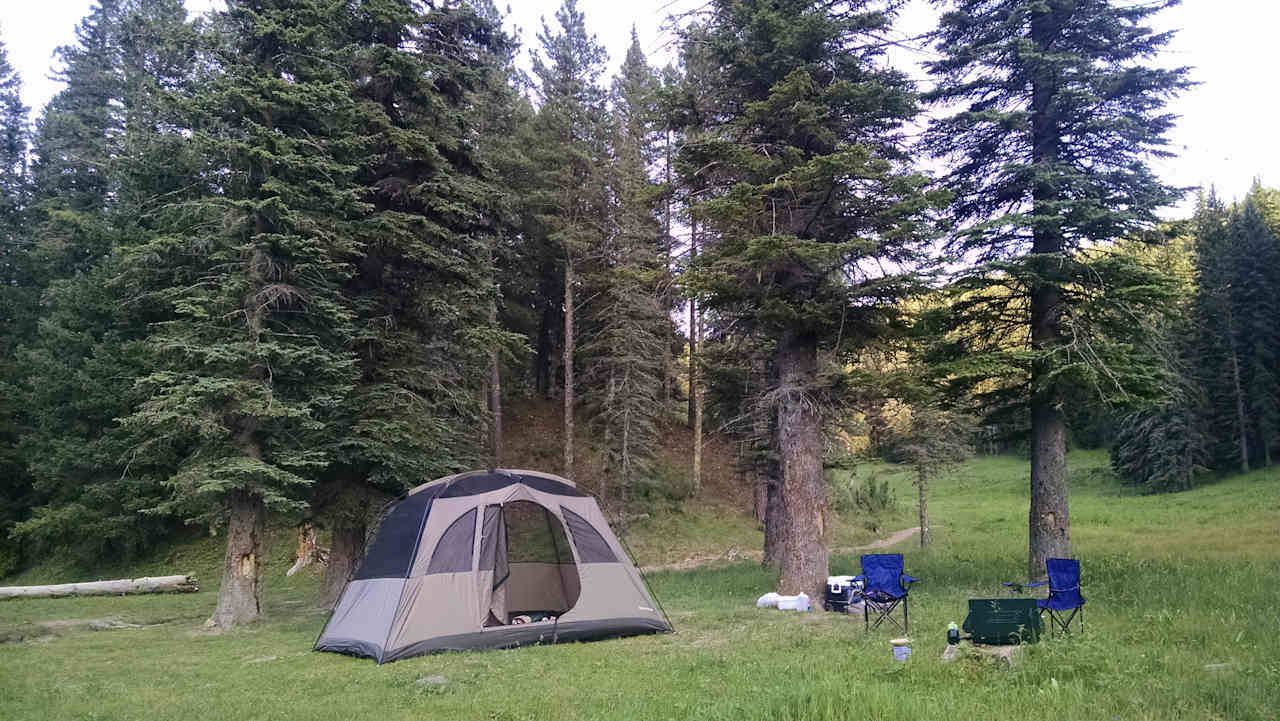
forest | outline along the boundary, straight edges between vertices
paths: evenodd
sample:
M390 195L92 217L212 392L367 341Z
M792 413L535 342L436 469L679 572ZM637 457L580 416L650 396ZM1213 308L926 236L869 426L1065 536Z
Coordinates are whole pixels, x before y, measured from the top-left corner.
M529 74L493 0L228 0L225 11L189 18L181 0L97 0L51 69L65 86L37 115L21 101L22 80L0 51L0 577L62 552L85 560L135 557L195 525L226 537L227 555L215 624L230 628L260 613L262 540L268 525L318 525L330 541L325 590L335 599L386 504L417 483L466 469L504 466L504 407L536 397L560 404L563 442L549 468L590 488L621 532L659 491L654 457L670 426L692 428L688 483L698 489L703 434L731 440L763 514L765 562L777 570L779 590L817 594L827 574L828 471L862 454L911 465L917 472L923 537L929 476L971 452L1018 452L1030 459L1029 575L1042 574L1045 558L1070 555L1068 447L1107 448L1118 481L1152 493L1185 490L1221 475L1270 465L1280 434L1280 192L1257 183L1242 200L1163 183L1151 162L1171 154L1169 101L1192 83L1190 70L1157 63L1171 35L1151 30L1150 18L1175 2L948 0L937 29L918 41L936 49L925 89L885 58L899 0L715 0L672 20L680 61L655 68L635 37L616 75L575 0L567 0L536 34ZM585 478L576 440L586 433L603 452L604 469ZM1166 210L1192 192L1194 216L1171 220Z

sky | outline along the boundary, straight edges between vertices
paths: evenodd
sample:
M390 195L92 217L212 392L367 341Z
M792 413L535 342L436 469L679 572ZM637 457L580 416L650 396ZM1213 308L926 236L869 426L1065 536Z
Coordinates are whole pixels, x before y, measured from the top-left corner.
M1164 181L1183 187L1216 185L1220 196L1230 200L1243 196L1255 176L1271 187L1280 186L1280 139L1274 125L1280 116L1280 97L1274 79L1280 66L1280 44L1275 35L1280 23L1280 3L1275 0L1183 0L1183 4L1156 17L1157 30L1179 30L1159 62L1170 66L1193 66L1191 78L1199 83L1171 103L1170 110L1181 117L1170 138L1177 157L1152 163ZM91 6L91 0L0 0L0 39L23 79L25 102L38 111L60 87L49 76L54 48L74 42L74 28ZM672 34L664 29L669 13L695 8L706 0L578 0L588 26L610 53L610 76L617 68L629 45L633 24L645 51L656 66L676 59ZM521 28L526 52L536 46L542 17L554 26L554 14L561 0L497 0L500 7L509 7L508 26ZM907 38L933 27L937 13L927 0L912 0L901 17L896 33ZM914 76L924 78L917 64L930 54L895 49L889 60ZM186 0L191 12L202 12L221 4L219 0ZM1192 196L1166 214L1173 218L1188 214Z

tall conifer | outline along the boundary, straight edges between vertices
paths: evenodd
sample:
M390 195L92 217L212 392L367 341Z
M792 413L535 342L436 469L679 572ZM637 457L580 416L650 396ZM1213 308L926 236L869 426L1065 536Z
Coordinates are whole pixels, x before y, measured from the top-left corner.
M24 515L28 492L27 475L16 446L24 424L16 399L16 391L9 384L15 373L14 350L29 334L33 326L35 288L31 288L28 248L26 233L30 189L27 161L29 131L27 109L21 101L21 79L16 70L9 64L4 46L0 43L0 380L0 446L0 576L11 570L19 560L16 545L8 537L13 523Z
M1144 64L1169 41L1169 33L1153 33L1145 23L1153 15L1178 0L1134 4L1105 0L954 0L942 18L937 41L942 58L928 65L938 84L930 97L955 112L932 124L926 147L954 164L945 182L955 192L954 215L960 229L953 249L979 264L964 279L969 290L1008 288L1011 292L990 293L968 319L982 323L978 339L1002 343L1017 338L1031 353L1014 357L989 344L985 370L976 368L983 355L969 356L973 375L1026 374L1008 387L1027 389L1021 403L1030 417L1031 473L1029 575L1042 576L1046 557L1070 555L1064 404L1077 389L1108 386L1125 393L1120 359L1106 359L1095 345L1102 337L1081 311L1090 298L1103 313L1119 299L1118 289L1138 287L1127 268L1097 266L1077 252L1155 224L1155 210L1174 201L1180 192L1158 181L1145 162L1163 154L1173 117L1162 111L1166 100L1186 84L1184 69L1157 69ZM1028 323L1011 322L1029 311Z
M536 211L543 225L558 268L562 271L563 309L562 341L563 359L564 476L574 476L575 343L575 313L579 301L575 292L587 262L594 259L599 244L607 234L606 221L607 187L602 172L605 166L605 96L597 83L608 54L587 29L584 16L578 9L576 0L565 0L555 15L560 30L554 31L544 22L539 37L542 52L534 55L533 68L538 80L542 104L538 110L537 129L541 142L535 152L535 162L542 167Z
M340 43L344 8L317 0L269 0L265 2L233 2L217 19L217 35L204 76L185 103L194 143L206 164L201 177L205 197L187 205L170 232L130 252L129 280L137 291L172 308L173 319L156 325L147 343L156 369L138 383L146 399L124 423L134 435L136 465L162 473L173 495L162 509L227 527L227 547L218 605L209 623L223 627L256 620L260 614L266 511L301 507L305 489L334 457L323 424L348 394L358 375L354 354L348 346L354 314L341 296L357 246L344 224L368 208L352 181L357 169L349 157L356 108L343 67L329 59Z
M886 332L894 324L895 303L918 286L909 268L928 233L923 223L932 200L922 191L926 180L910 170L901 151L901 125L917 112L911 86L902 74L885 69L874 35L886 27L892 15L873 3L832 4L801 0L728 2L716 0L687 34L687 44L704 44L713 74L706 90L715 98L704 120L705 133L693 147L706 161L686 164L709 191L692 206L701 245L693 281L707 308L744 331L755 330L772 341L777 384L767 395L776 414L782 490L781 590L819 594L827 572L823 473L825 369L820 366L819 351L849 351Z

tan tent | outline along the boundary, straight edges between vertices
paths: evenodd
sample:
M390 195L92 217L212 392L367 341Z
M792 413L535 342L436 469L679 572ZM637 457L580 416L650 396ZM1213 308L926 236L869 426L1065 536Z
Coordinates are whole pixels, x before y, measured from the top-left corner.
M357 574L347 585L315 648L370 657L381 663L434 652L596 639L673 630L610 528L594 499L565 478L524 470L492 470L455 475L416 487L387 511Z

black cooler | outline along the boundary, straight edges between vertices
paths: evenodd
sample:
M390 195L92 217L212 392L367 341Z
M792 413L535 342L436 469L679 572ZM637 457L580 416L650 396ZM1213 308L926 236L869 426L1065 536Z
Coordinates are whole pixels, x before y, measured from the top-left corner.
M848 613L850 606L859 603L861 599L862 581L856 580L854 576L828 576L824 593L823 606L824 610L843 613Z

